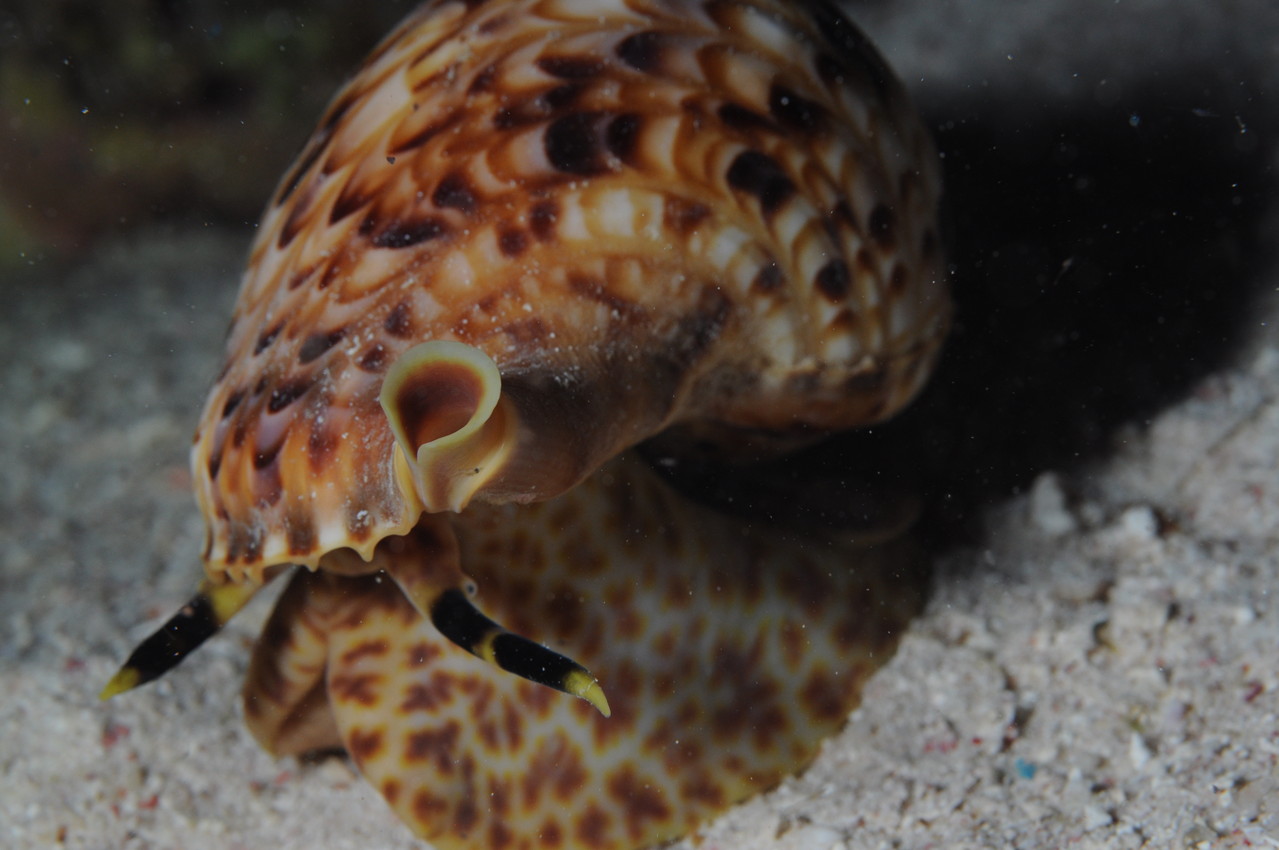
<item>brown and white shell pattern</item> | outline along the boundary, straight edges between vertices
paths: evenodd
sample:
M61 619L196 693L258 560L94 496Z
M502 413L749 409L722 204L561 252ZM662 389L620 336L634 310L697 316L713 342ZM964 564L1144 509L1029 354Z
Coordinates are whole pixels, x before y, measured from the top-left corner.
M948 325L949 307L934 220L939 192L936 154L899 85L863 36L828 3L755 0L435 0L425 3L381 45L333 103L264 217L230 330L225 364L207 403L192 453L198 497L210 527L205 562L211 574L260 581L264 568L285 562L317 566L326 553L347 546L368 558L380 540L412 530L423 511L460 510L472 499L496 503L541 501L566 491L625 448L673 427L728 438L739 431L808 435L872 423L899 409L922 384ZM509 417L504 468L436 505L425 485L414 488L412 446L401 447L378 397L388 370L414 345L430 340L464 343L495 363Z

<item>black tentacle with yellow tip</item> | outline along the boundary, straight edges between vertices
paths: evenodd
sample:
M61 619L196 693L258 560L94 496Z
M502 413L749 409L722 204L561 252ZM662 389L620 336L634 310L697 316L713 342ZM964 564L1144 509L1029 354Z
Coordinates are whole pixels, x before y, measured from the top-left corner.
M524 679L556 689L587 701L606 717L611 716L611 710L601 687L593 675L578 663L544 646L507 630L487 617L473 606L464 590L450 587L442 592L429 608L430 620L441 633L455 644L476 656Z
M195 595L159 629L137 646L121 668L101 691L99 698L105 700L158 678L176 666L207 640L223 628L262 586L258 584L215 583L207 579L202 581Z

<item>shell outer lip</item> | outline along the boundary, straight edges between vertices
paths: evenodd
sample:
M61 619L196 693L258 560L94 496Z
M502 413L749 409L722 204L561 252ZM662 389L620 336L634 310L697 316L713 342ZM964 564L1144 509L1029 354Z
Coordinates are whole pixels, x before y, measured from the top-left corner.
M496 364L485 352L473 346L450 340L431 340L408 349L389 369L378 397L396 441L393 464L402 492L415 495L423 510L432 513L463 510L474 495L506 465L516 443L513 419L501 397L502 380ZM448 417L456 418L458 404L469 408L467 420L458 427ZM452 404L454 411L440 410Z

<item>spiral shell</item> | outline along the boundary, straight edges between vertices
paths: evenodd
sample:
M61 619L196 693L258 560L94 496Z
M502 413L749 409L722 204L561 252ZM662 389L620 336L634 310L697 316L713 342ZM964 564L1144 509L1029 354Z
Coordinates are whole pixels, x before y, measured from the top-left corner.
M191 453L197 496L208 527L204 582L190 603L138 648L103 693L107 697L160 675L220 628L266 581L299 564L255 650L245 690L246 719L259 742L280 755L341 746L407 824L442 847L628 849L678 836L721 808L801 767L856 704L864 678L886 658L918 598L893 584L915 565L907 542L872 547L727 516L675 492L628 449L646 440L732 452L775 450L891 416L915 394L933 364L949 319L935 220L939 189L936 157L900 86L864 37L825 0L441 0L425 3L384 42L336 99L267 210L243 282L221 372L209 396Z
M738 431L813 434L873 423L893 413L918 390L943 336L949 314L934 225L938 193L936 158L899 85L864 38L827 3L707 0L525 0L507 3L428 2L383 43L332 105L265 215L239 299L222 373L208 399L192 456L200 504L210 527L206 563L239 579L280 563L316 564L326 552L349 546L368 556L381 538L409 531L423 511L460 510L471 500L530 502L563 493L626 447L680 425L724 438ZM452 341L471 348L470 361L454 354L408 353L425 341ZM378 398L395 363L408 389L384 411ZM418 450L470 424L474 444ZM474 404L486 393L499 399L484 422ZM422 397L451 398L444 412Z

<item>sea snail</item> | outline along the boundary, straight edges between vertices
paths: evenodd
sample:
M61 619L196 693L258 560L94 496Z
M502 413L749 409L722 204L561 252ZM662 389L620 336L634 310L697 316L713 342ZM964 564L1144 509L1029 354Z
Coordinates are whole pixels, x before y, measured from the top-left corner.
M665 445L715 445L727 454L773 450L889 417L913 396L929 372L948 325L949 305L935 224L940 183L935 153L899 84L863 35L826 0L441 0L425 3L382 43L335 100L266 211L240 291L222 368L205 406L191 455L198 499L207 524L206 577L193 601L139 647L103 693L109 696L158 676L222 625L269 579L298 564L254 652L245 692L245 718L260 742L277 754L341 746L411 828L443 848L637 848L683 833L717 810L802 766L855 703L863 680L887 653L911 608L910 593L888 588L906 558L898 545L859 548L835 535L803 535L720 513L673 491L631 448L660 434Z

